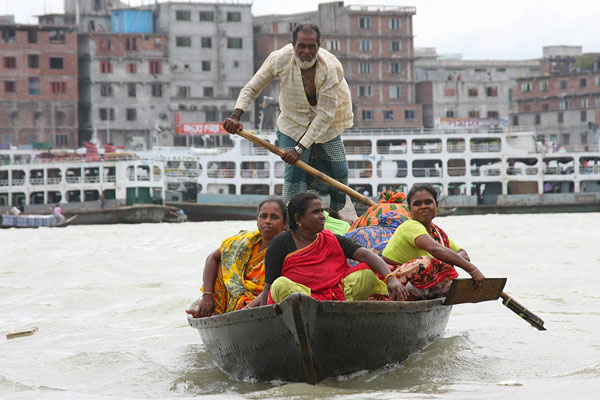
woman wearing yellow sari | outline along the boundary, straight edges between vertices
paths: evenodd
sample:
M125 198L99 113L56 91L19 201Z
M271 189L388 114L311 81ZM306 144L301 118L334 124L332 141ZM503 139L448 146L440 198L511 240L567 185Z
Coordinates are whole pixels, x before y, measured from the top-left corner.
M212 252L206 260L203 275L202 297L195 301L186 312L196 318L209 316L239 310L247 306L259 305L260 300L254 300L263 290L265 277L264 258L270 240L285 229L287 222L285 206L280 199L269 199L262 202L259 206L257 221L258 230L251 232L242 232L224 240L219 248Z

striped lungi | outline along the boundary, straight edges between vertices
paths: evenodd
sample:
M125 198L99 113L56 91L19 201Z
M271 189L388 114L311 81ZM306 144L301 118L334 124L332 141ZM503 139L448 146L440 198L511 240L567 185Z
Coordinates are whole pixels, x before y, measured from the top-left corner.
M346 159L345 151L341 137L339 136L325 143L314 143L302 153L300 160L310 165L314 168L345 185L348 183L348 167ZM339 211L346 205L346 194L318 179L307 174L301 169L295 166L286 163L284 173L283 201L286 203L297 194L311 189L317 191L320 195L330 195L330 209L335 212ZM278 130L277 135L279 147L286 151L294 148L297 144L296 141Z

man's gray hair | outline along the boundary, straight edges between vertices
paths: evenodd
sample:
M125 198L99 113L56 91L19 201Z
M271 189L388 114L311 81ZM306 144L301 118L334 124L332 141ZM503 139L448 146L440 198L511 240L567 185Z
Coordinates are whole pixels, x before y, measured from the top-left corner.
M321 36L319 27L312 23L308 22L304 22L296 25L292 33L292 44L295 46L297 40L298 32L302 32L310 34L315 33L317 34L317 45L320 46L320 40Z

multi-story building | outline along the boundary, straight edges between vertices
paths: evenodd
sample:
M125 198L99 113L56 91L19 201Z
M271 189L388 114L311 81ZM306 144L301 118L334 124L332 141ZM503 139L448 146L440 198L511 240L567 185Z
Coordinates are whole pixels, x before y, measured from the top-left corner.
M169 88L168 35L153 33L151 10L128 9L112 11L113 19L125 21L111 32L101 33L95 32L79 33L80 79L80 140L88 140L95 134L100 143L111 143L133 149L149 148L155 145L172 144L173 120L169 110ZM150 21L140 28L132 25L134 21Z
M507 126L509 122L511 94L516 86L515 78L540 74L540 60L461 60L460 55L438 56L433 48L417 49L417 60L415 64L417 85L416 86L417 102L423 106L423 125L427 128L456 128L492 126Z
M543 49L544 55L540 76L524 77L517 79L517 87L513 95L515 106L510 122L514 126L525 125L534 126L537 132L539 141L545 143L553 150L563 148L572 151L598 150L598 126L600 119L600 53L582 53L581 46L550 46Z
M232 0L207 3L175 2L159 3L156 9L156 31L168 37L168 72L170 80L169 107L171 112L181 112L181 123L218 123L231 114L240 90L253 75L253 46L251 2L241 2ZM176 136L173 142L177 145L191 144L196 140L202 140L200 135L191 138L182 135ZM244 120L250 119L250 111Z
M421 126L421 107L416 103L414 71L414 59L412 18L416 11L416 7L384 6L345 6L343 1L319 4L318 12L288 15L269 15L254 18L255 56L255 69L260 66L269 53L291 42L291 33L296 23L308 21L317 24L321 31L321 47L335 54L343 65L346 79L351 89L354 115L354 128L383 128L387 127L416 128ZM277 115L277 101L279 90L277 83L267 86L258 102L265 108L259 111L259 124L266 128L274 127Z
M14 24L12 17L0 21L0 60L0 145L29 145L41 147L72 147L77 145L78 105L77 66L77 39L74 25L28 25Z

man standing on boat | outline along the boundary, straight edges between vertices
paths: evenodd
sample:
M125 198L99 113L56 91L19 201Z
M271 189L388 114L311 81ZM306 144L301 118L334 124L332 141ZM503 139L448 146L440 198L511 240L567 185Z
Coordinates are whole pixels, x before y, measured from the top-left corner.
M281 112L277 122L278 128L277 136L279 145L285 152L281 157L285 162L283 199L285 203L297 194L311 188L322 194L330 194L330 215L334 218L340 218L339 212L346 204L346 194L308 175L293 164L301 160L342 183L347 185L348 175L348 168L341 135L344 130L351 127L353 123L351 96L341 64L334 55L320 48L320 30L316 25L309 23L301 23L296 26L292 34L292 43L271 53L254 76L241 91L231 116L224 121L223 126L229 133L236 133L243 129L240 120L243 114L270 81L277 78L282 82L279 101Z

